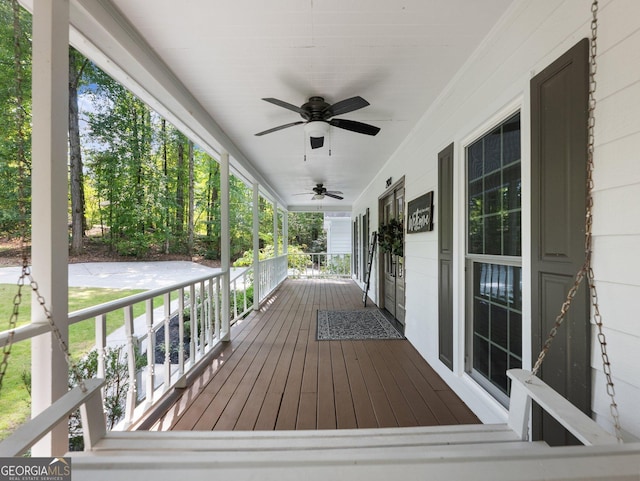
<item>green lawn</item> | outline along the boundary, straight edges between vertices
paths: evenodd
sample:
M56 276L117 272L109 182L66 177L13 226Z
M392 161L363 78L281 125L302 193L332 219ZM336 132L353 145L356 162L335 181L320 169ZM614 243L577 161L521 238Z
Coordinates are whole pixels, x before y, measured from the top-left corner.
M0 392L0 439L4 438L30 416L30 401L28 392L22 380L23 372L29 372L31 359L30 341L16 343L12 348L7 371ZM127 289L69 288L69 312L100 304L144 291ZM95 321L90 319L70 326L70 350L74 358L80 357L92 349L95 342ZM0 331L7 330L15 296L17 289L16 285L0 284ZM22 302L20 307L18 325L26 324L30 321L31 303L30 295L31 291L28 286L23 288ZM121 310L107 316L107 334L123 325L124 314ZM144 303L134 306L134 317L144 313ZM162 299L158 297L153 304L161 305Z

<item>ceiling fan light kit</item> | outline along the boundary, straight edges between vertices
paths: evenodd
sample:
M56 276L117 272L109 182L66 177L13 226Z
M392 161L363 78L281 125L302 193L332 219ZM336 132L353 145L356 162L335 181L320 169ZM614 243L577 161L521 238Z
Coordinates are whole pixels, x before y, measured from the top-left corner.
M305 133L310 137L316 138L320 138L324 137L328 134L329 130L329 124L324 121L311 121L306 123L304 127Z

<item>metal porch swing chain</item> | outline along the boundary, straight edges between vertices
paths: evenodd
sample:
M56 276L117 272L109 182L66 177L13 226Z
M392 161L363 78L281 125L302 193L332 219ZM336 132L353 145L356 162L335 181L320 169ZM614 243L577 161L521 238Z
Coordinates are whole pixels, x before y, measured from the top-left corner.
M593 209L593 180L595 139L594 135L596 102L595 93L597 84L595 77L597 70L597 27L598 0L593 0L591 7L592 15L591 30L588 117L587 133L588 137L587 156L587 191L585 225L585 262L577 274L574 283L570 289L546 341L545 342L532 371L532 376L536 376L559 328L564 321L579 287L585 277L588 284L594 320L597 330L597 336L600 348L604 374L606 378L607 388L607 393L610 399L610 410L617 439L622 443L622 438L618 407L615 398L615 391L607 348L606 336L603 331L603 323L599 308L599 303L594 273L591 263L593 243L592 237Z
M39 286L32 276L29 264L28 239L26 200L24 189L25 169L25 136L22 127L24 123L24 111L22 107L22 66L20 62L21 56L19 13L20 7L17 0L12 0L14 26L14 47L16 78L16 108L17 140L18 179L18 201L21 219L21 274L17 283L18 290L13 299L13 306L9 322L9 333L2 350L2 359L0 363L0 393L8 365L19 315L19 311L22 300L22 292L26 279L30 280L29 284L43 310L52 332L58 343L67 363L70 367L72 374L82 391L86 393L86 387L77 366L71 358L68 346L53 319L51 312L46 306L46 301L39 291Z

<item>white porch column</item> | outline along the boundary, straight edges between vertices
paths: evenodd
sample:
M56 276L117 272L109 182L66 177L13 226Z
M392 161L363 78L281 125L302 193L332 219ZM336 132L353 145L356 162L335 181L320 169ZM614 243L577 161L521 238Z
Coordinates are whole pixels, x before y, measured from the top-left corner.
M68 93L69 5L68 0L38 0L33 3L32 106L32 255L33 275L54 321L64 340L68 343L68 199L67 158ZM49 333L32 339L32 416L38 414L67 392L68 367L64 356L55 338ZM63 422L32 448L32 456L63 455L68 449L67 423ZM48 323L42 308L33 295L32 306L32 323Z
M228 152L222 152L220 162L220 189L221 211L221 268L223 273L222 280L221 325L221 340L226 342L230 340L230 269L230 222L229 199L229 156Z
M288 211L284 210L286 211L283 211L283 241L282 239L283 247L283 254L287 254L288 252Z
M259 184L255 181L253 184L253 213L252 217L253 221L253 225L252 229L253 233L253 257L254 280L253 282L254 288L253 297L254 295L253 308L255 310L259 310L260 304L260 279L259 250L259 223L260 219L259 192Z
M273 203L273 231L274 253L274 257L277 257L279 255L278 234L278 205L275 200Z

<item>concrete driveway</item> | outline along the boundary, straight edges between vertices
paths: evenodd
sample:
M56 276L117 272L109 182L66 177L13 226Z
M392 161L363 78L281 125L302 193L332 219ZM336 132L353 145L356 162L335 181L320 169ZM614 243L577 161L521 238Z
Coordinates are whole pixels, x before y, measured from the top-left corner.
M185 281L204 274L220 272L221 268L212 268L188 261L160 261L158 262L98 262L69 264L69 274L68 285L72 287L92 287L142 289L148 290L167 286L178 282ZM21 267L6 267L0 269L0 283L7 284L15 284L20 276Z

